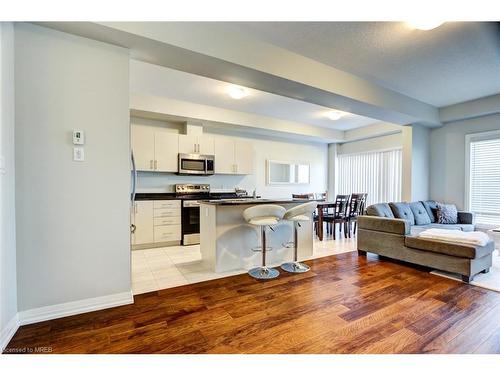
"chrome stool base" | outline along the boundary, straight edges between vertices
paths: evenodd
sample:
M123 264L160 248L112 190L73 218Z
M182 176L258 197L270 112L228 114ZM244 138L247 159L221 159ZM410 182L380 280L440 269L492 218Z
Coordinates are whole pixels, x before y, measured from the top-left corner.
M303 263L299 262L288 262L281 265L281 268L285 271L292 273L302 273L306 272L310 270L310 267Z
M248 274L254 278L259 279L270 279L277 278L279 275L279 271L273 268L263 267L257 267L248 271Z

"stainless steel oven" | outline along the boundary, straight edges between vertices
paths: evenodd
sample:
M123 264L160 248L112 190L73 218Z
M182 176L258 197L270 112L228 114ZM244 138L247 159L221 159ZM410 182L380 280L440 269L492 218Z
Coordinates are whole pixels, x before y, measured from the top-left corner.
M180 153L178 156L178 174L183 175L214 175L214 162L215 157L212 155L188 154L184 154Z
M210 195L210 184L177 184L175 186L176 196L182 200L181 217L181 222L182 244L185 245L200 244L200 205L197 200L204 199L208 199Z
M187 245L200 244L200 203L195 200L184 200L182 203L182 213L181 217L182 225L181 223L182 237L182 244Z

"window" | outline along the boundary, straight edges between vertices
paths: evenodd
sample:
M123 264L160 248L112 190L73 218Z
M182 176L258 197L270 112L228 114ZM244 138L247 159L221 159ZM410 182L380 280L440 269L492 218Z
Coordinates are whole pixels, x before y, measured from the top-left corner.
M339 194L364 193L368 193L367 201L367 205L382 202L396 202L401 200L402 160L402 149L395 149L386 151L357 154L340 155L338 158L338 179L339 177L338 190Z
M477 223L482 224L500 225L500 132L489 132L482 134L468 136L469 158L468 188L466 200L468 204L468 209L476 213L476 219Z

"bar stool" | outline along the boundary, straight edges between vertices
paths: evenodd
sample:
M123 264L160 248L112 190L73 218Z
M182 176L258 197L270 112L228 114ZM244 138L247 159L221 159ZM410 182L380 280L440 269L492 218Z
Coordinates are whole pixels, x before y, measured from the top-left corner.
M294 251L294 261L292 262L283 263L281 266L282 269L288 272L295 273L301 273L309 271L310 267L303 263L299 262L297 258L298 246L298 228L301 227L300 222L306 221L310 221L313 213L316 209L317 205L317 202L307 202L309 203L302 204L287 210L283 218L284 220L288 220L293 222L294 228L294 239L293 243Z
M252 225L259 226L261 230L262 252L262 266L249 270L249 275L257 279L270 279L275 278L279 275L279 271L275 269L266 267L266 252L267 248L266 241L266 227L277 224L283 217L286 211L284 207L278 205L268 204L263 205L258 205L248 208L243 211L243 216L246 222Z

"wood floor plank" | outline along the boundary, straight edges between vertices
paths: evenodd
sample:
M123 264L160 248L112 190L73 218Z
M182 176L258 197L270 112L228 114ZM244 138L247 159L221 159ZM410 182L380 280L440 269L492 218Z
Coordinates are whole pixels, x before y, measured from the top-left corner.
M360 257L355 253L347 253L308 261L312 271L302 274L282 273L278 279L267 281L257 281L245 274L183 286L135 296L134 304L54 320L21 327L6 348L6 353L20 351L24 348L48 347L56 353L500 353L500 294L430 274L426 270L370 255Z

